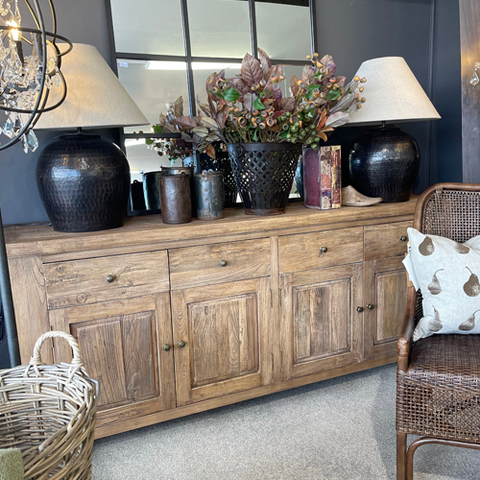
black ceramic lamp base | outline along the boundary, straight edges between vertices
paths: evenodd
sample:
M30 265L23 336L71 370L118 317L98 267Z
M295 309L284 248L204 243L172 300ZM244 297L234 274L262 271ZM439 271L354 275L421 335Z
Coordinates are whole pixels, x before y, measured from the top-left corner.
M373 129L362 135L355 141L349 157L349 167L352 186L359 192L369 197L382 197L385 203L408 201L412 192L415 180L418 173L420 158L418 144L411 136L397 128L387 126L379 129Z
M54 230L62 232L83 232L103 230L122 226L126 213L130 183L130 171L128 162L122 150L114 144L103 139L97 135L74 134L61 136L45 148L40 156L37 168L37 183L42 200Z

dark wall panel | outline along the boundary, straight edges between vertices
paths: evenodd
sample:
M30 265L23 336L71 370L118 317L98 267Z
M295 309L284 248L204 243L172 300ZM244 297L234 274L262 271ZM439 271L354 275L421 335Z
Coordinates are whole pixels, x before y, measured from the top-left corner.
M433 95L435 106L442 117L440 121L434 122L434 141L430 176L430 183L445 182L462 182L462 153L461 90L461 62L459 4L458 0L437 0L434 68L435 78Z

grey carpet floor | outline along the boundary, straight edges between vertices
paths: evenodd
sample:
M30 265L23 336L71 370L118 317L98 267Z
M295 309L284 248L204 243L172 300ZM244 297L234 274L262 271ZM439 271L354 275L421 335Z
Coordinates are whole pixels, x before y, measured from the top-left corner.
M99 440L94 444L94 480L363 480L395 479L395 365L389 365L222 408ZM422 447L415 454L415 480L480 480L480 452L464 449L431 445Z

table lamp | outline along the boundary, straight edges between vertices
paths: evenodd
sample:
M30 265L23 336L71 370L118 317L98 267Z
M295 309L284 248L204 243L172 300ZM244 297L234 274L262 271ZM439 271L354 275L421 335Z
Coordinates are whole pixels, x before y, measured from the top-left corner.
M124 153L119 147L97 135L86 135L81 130L85 128L107 128L146 125L150 123L132 99L95 47L83 44L74 44L72 51L62 64L62 70L68 85L67 95L64 103L54 111L45 113L37 124L36 129L77 129L77 133L62 135L44 149L39 159L37 170L37 182L41 198L54 229L63 232L81 232L103 230L122 226L127 209L130 184L130 168ZM53 94L51 101L56 101Z
M410 197L419 168L420 154L418 145L414 138L397 128L393 127L391 123L433 120L441 118L404 59L400 57L382 57L363 62L356 75L367 79L365 86L365 96L368 100L361 108L351 113L351 119L348 125L371 125L380 124L380 128L372 129L355 140L349 156L349 167L352 186L361 193L369 197L382 197L385 202L396 202L407 201Z

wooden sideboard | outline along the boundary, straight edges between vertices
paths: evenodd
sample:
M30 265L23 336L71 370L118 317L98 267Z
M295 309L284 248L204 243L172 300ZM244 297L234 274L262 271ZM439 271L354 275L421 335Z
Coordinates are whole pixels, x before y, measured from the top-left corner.
M7 244L22 363L28 363L36 338L49 329L68 331L79 341L87 371L100 382L97 438L395 361L398 327L405 313L406 281L402 260L406 249L406 229L412 222L416 198L409 202L325 211L305 209L302 204L290 204L285 215L270 217L245 216L242 209L226 209L225 219L174 226L163 224L159 216L129 218L123 228L99 232L69 234L54 232L50 226L13 226L6 229ZM69 361L71 356L68 346L59 340L43 347L42 356L46 363Z

